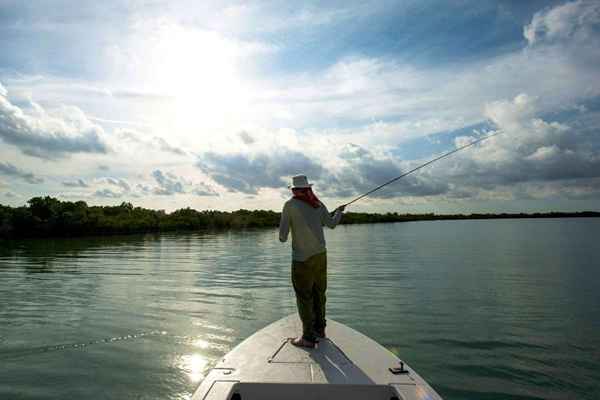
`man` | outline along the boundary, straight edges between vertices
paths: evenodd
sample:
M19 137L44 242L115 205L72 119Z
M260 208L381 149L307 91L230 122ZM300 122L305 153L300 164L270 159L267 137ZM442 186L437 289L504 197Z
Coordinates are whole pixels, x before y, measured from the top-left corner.
M292 281L296 296L298 310L303 327L302 336L292 339L292 344L303 347L314 348L317 338L325 338L325 310L327 279L327 264L326 249L323 229L324 225L332 229L339 223L345 206L336 209L333 216L314 194L306 176L299 175L293 177L291 188L293 197L286 202L283 208L279 229L279 238L280 242L286 242L290 228L292 233Z

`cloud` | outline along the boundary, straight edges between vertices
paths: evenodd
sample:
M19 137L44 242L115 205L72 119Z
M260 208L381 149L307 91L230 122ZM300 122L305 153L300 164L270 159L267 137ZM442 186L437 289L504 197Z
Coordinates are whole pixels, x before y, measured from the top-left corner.
M536 111L537 100L525 94L521 94L509 101L499 101L488 104L484 110L490 120L501 133L467 150L458 153L442 163L432 166L431 173L455 184L463 190L468 188L475 196L478 190L491 191L495 190L509 192L516 196L533 196L529 185L540 193L560 193L554 189L550 191L541 189L545 187L554 187L559 182L566 187L565 191L593 194L590 188L600 175L600 138L597 133L600 128L600 119L589 121L590 126L574 128L567 123L549 122L539 117ZM471 141L475 137L460 137L456 139L456 147Z
M182 156L187 154L185 151L178 147L171 145L164 139L155 135L149 139L144 138L144 134L140 132L129 129L116 129L116 136L123 142L127 142L137 147L142 146L147 149L155 150Z
M208 152L200 155L196 165L216 182L232 192L239 192L255 196L261 189L283 189L287 187L290 177L299 173L305 173L315 184L315 190L327 196L338 197L356 196L400 175L405 171L413 167L412 163L403 161L383 150L370 150L355 144L350 144L340 147L331 145L327 152L319 152L320 143L305 146L305 153L300 153L280 143L251 154L237 153L233 154ZM426 179L416 175L405 178L397 183L373 194L377 198L388 198L396 196L432 196L442 194L449 190L449 185L433 178ZM257 146L264 145L258 142Z
M298 173L305 173L313 179L318 179L324 171L321 165L301 153L283 148L253 155L247 154L222 154L211 152L203 153L195 165L211 177L215 181L230 191L251 194L256 194L260 188L284 188L289 182L285 179Z
M184 193L184 187L182 182L177 179L173 174L167 173L166 174L159 170L152 171L152 175L157 183L159 187L153 189L153 193L159 195L171 195L179 193Z
M539 97L538 107L548 113L600 95L600 81L597 67L600 63L600 29L597 16L600 2L580 1L564 5L571 10L568 14L559 6L536 14L524 32L534 30L556 32L551 34L539 33L533 43L516 50L499 52L489 58L476 54L461 62L414 65L394 56L382 57L361 55L343 56L323 69L294 76L278 85L273 84L257 96L256 104L269 111L268 118L289 126L308 127L318 133L365 146L382 145L396 145L414 138L436 133L447 132L486 121L482 112L485 104L503 99L512 98L521 93Z
M400 161L395 157L384 152L380 154L375 154L357 145L348 145L341 150L337 157L343 160L342 167L332 173L331 177L326 182L326 187L322 190L327 194L339 197L345 197L356 196L371 190L378 186L395 178L414 167L412 163ZM432 196L446 193L449 189L448 185L430 177L425 178L421 175L412 175L401 179L369 196L376 198L389 198L399 196Z
M258 32L271 33L301 29L310 31L330 24L346 22L354 18L367 16L371 14L378 3L352 4L337 4L334 8L321 4L318 8L313 5L304 4L290 13L283 7L276 6L272 7L265 3L258 3L230 4L217 11L212 18L208 18L207 25L213 29L220 29L229 32L233 29L243 33L254 33Z
M313 129L323 135L331 135L365 146L385 144L394 145L415 137L456 129L483 121L482 107L485 103L513 97L522 92L541 97L542 106L549 109L600 93L597 67L599 57L573 40L583 35L568 35L554 47L545 46L549 41L541 39L539 34L534 44L511 52L498 52L495 56L482 58L481 54L475 54L461 62L451 64L443 63L416 65L405 61L412 58L400 55L366 56L378 52L338 53L319 61L319 65L306 71L246 79L217 64L212 67L212 61L200 56L190 65L184 65L176 58L163 60L165 52L160 50L154 55L158 64L166 64L168 73L158 74L150 67L147 83L155 81L157 74L164 78L167 89L174 80L181 87L174 91L187 100L177 105L184 135L215 128L206 121L216 112L219 121L228 118L227 129L238 132L241 126L290 126ZM174 28L168 23L163 28L155 19L146 26L142 23L135 30L141 32L142 39L164 35L151 32L164 28L166 33L157 48L190 55L186 45L189 39L195 49L201 42L195 41L195 34L187 32L185 24ZM252 15L262 15L264 7L233 6L219 12L207 5L205 16L194 18L195 23L211 14L219 21L245 19ZM580 17L596 6L591 2L575 2L573 17L560 19L594 36L593 19ZM229 91L210 75L200 77L197 71L207 71L223 74L224 82L242 89L244 101L232 102L235 91ZM293 20L301 14L313 16L339 12L339 8L329 9L309 7L286 17ZM357 7L354 3L345 10L354 18L365 9L386 9L381 4ZM552 15L549 9L536 14L528 25L545 26L546 15ZM143 51L135 57L145 70L152 65ZM203 118L196 118L197 104L205 104ZM173 47L173 38L181 34L186 40ZM123 58L124 65L132 65L132 58L126 53ZM197 146L203 145L206 138L202 136ZM214 91L205 90L207 86L216 87ZM250 119L250 124L236 123ZM133 73L139 73L140 69L136 66ZM152 90L161 91L153 85ZM227 46L222 50L228 54Z
M145 184L137 183L135 187L137 191L142 193L143 195L147 195L152 194L153 188Z
M355 160L364 157L370 156L369 152L365 149L360 146L355 144L350 143L346 145L338 155L341 158L345 160Z
M154 170L151 175L156 185L149 185L143 182L131 184L126 180L122 178L112 177L107 177L94 180L94 191L92 196L103 198L112 198L133 197L138 198L144 196L156 195L161 196L171 196L181 194L192 194L198 196L219 196L218 192L209 184L202 182L194 182L178 176L168 171ZM71 182L67 185L63 181L63 185L72 187L90 187L93 186L80 179Z
M600 178L600 114L580 108L570 111L575 121L586 121L574 126L568 119L559 122L539 117L543 112L538 98L522 93L509 100L500 100L487 103L484 108L484 114L491 128L500 134L404 178L374 193L369 197L384 199L397 198L403 201L421 201L417 198L432 197L444 198L448 200L529 198L555 195L589 197L599 192L592 189L594 179ZM285 188L287 177L303 171L316 183L316 190L326 196L348 198L364 193L435 157L431 156L424 159L404 161L381 146L364 147L356 144L330 148L330 153L316 151L318 144L306 146L303 154L297 153L281 143L267 147L256 143L261 150L251 154L210 152L201 154L196 165L215 181L230 191L254 194L265 188ZM458 136L454 141L457 147L469 143L484 133L473 130L473 136ZM566 188L560 191L556 189L557 182L562 182Z
M315 57L300 61L290 56L331 34L316 30L293 44L284 38L273 48L262 48L260 43L237 39L274 39L263 35L222 35L195 17L167 20L141 17L113 50L99 50L107 71L114 62L117 79L107 79L107 90L92 82L69 90L76 80L47 77L19 85L5 80L12 96L0 84L0 95L9 106L21 111L38 136L51 136L60 131L46 127L52 119L72 127L72 110L53 108L47 104L78 104L89 115L107 116L96 123L130 126L98 137L118 151L107 165L130 181L84 181L105 196L163 195L177 198L152 200L174 204L176 200L187 201L188 195L216 195L215 183L230 191L269 198L271 189L286 188L290 175L306 172L323 195L349 197L361 194L427 160L454 140L457 146L473 139L469 126L488 122L504 134L428 167L373 194L375 198L398 197L400 201L427 201L428 196L452 199L563 196L594 196L591 186L597 177L598 126L592 101L600 95L598 68L600 62L598 1L571 1L539 11L522 26L504 23L489 49L481 53L481 43L488 43L489 35L454 57L451 64L431 44L441 43L426 37L409 48L398 46L395 38L354 27L352 35L365 33L362 47L340 46L340 41L328 43ZM291 14L281 11L280 29L310 25L318 15L344 22L365 10L349 5L347 17L312 6ZM222 10L223 19L202 17L224 27L233 25L222 21L244 20L248 31L233 23L246 34L257 25L249 16L262 14L262 6L241 5ZM195 183L176 170L176 162L193 151L200 151L196 165L208 178L207 183ZM27 102L27 92L37 90L36 100L46 108ZM430 63L418 53L435 53L440 62ZM39 146L22 144L23 152L40 152ZM133 127L127 121L144 121L145 127ZM82 128L70 135L85 139ZM425 143L427 135L432 135L438 143ZM463 24L468 34L476 24ZM415 24L431 23L432 19L424 18ZM190 58L189 46L199 50ZM423 144L409 148L420 137ZM50 158L51 150L37 156ZM142 15L154 14L141 7ZM421 32L431 34L428 27L423 26ZM370 46L376 38L382 46ZM575 118L570 111L580 110ZM215 55L209 60L202 54Z
M70 181L64 181L63 180L62 185L66 187L79 188L87 188L90 186L82 179L76 179L78 180Z
M159 186L153 188L143 185L138 185L139 189L144 193L148 194L163 195L169 196L178 194L191 193L198 196L219 196L219 194L209 185L203 182L195 183L178 176L170 172L164 172L160 170L153 170L152 175L158 185Z
M7 91L0 84L0 138L5 142L16 146L24 153L31 156L48 159L55 159L64 157L72 153L108 153L108 148L102 138L104 133L101 127L92 123L79 108L64 106L52 111L46 110L36 103L30 102L30 109L27 113L21 108L12 104L7 97Z
M39 184L44 182L44 179L37 176L30 172L25 171L17 167L10 163L6 162L0 162L0 174L21 179L31 184Z
M120 198L124 195L120 192L116 192L110 189L106 188L103 189L100 189L95 191L93 195L93 196L103 198L107 198L111 199Z
M157 148L161 150L162 151L172 153L178 155L186 155L187 153L181 149L177 147L170 145L165 139L158 137L154 137L153 140Z
M568 2L558 6L535 13L530 23L524 27L523 33L530 45L536 44L540 42L549 42L567 39L581 41L587 40L596 35L594 31L600 24L600 5L598 2L586 0L577 0L579 1Z
M204 183L199 183L194 186L194 187L191 192L193 194L204 197L205 196L211 197L214 196L219 196L219 194L210 186Z
M116 186L125 192L129 192L131 189L131 187L128 182L123 179L119 178L108 177L103 179L103 181L110 185Z
M120 198L126 196L131 196L136 197L139 195L137 193L133 192L131 186L125 179L113 177L103 177L105 178L94 179L94 187L100 187L91 195L93 196L103 198ZM89 185L85 187L92 186Z
M238 134L239 138L241 139L244 144L249 145L254 144L256 140L246 131L240 131Z

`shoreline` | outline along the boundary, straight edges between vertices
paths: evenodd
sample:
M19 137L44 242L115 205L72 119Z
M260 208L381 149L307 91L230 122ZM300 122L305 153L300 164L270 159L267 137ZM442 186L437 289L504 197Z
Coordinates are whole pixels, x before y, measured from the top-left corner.
M280 213L268 210L239 210L230 212L210 210L180 209L167 214L164 210L144 209L125 202L118 206L89 206L83 201L72 202L59 200L48 196L31 198L26 206L18 207L0 206L0 239L69 238L154 233L204 231L221 231L242 230L250 228L275 228L279 225ZM591 211L569 212L519 213L426 214L372 213L346 212L340 225L429 221L503 219L577 218L600 218L600 212Z

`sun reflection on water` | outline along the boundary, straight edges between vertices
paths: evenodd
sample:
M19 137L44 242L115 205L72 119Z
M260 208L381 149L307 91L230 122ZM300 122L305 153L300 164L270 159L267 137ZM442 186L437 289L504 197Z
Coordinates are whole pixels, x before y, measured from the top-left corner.
M192 346L197 347L201 349L208 349L211 345L208 341L198 338L192 342Z
M185 355L180 357L179 361L177 363L177 367L184 371L188 377L191 382L197 383L201 381L204 377L204 373L208 363L206 357L198 353L193 354Z

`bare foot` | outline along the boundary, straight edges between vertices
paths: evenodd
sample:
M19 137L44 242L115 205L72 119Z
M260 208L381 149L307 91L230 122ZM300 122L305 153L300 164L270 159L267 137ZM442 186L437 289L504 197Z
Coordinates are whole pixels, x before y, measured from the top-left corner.
M291 342L294 346L301 347L311 348L315 348L315 342L307 340L302 337L297 337L299 338L292 339Z

